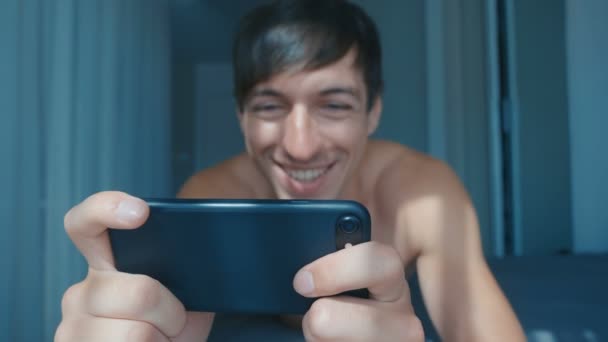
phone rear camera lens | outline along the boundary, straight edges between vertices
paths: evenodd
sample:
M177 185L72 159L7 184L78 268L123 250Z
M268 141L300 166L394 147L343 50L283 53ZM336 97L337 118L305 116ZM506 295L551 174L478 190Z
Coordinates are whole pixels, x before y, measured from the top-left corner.
M343 232L347 234L351 234L359 230L360 226L360 222L358 218L354 216L350 215L346 216L344 216L339 219L338 224L338 228Z

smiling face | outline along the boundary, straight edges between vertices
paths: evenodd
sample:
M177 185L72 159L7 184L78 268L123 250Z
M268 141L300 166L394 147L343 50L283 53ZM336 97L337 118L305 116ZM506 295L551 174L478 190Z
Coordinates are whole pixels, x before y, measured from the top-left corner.
M278 199L306 198L313 199L332 199L340 197L348 180L355 174L364 152L368 136L375 130L380 116L381 106L380 97L375 101L372 109L368 111L365 85L361 73L355 66L356 50L352 50L337 62L315 70L301 70L284 72L256 85L248 95L239 118L248 153L269 181Z

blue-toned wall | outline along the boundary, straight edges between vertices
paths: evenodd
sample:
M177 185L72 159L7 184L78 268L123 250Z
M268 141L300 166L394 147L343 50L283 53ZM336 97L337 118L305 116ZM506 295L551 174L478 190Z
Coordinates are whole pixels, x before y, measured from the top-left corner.
M608 38L608 2L602 0L572 1L566 1L567 52L569 107L571 154L573 227L575 252L608 252Z
M494 228L491 218L492 199L490 193L489 115L486 43L484 2L480 0L426 1L393 1L388 5L382 2L366 0L354 1L362 6L376 22L383 46L384 77L386 85L383 116L375 137L392 140L429 154L446 162L455 170L470 194L478 213L484 249L487 254L494 254L495 248Z
M110 189L124 190L140 196L171 196L170 180L169 41L167 0L90 0L2 0L0 6L0 221L0 341L51 341L61 316L61 297L68 286L82 279L87 267L63 229L63 216L67 210L93 192Z
M428 146L427 131L426 45L425 34L425 7L423 1L407 1L393 2L390 6L382 5L376 1L359 0L353 1L365 9L377 23L383 49L383 60L385 87L383 116L374 137L400 142L421 151L427 151Z
M510 207L514 228L513 241L515 254L555 254L572 250L572 241L570 181L570 148L568 126L568 101L567 92L565 30L564 23L565 15L564 0L539 0L535 1L506 1L506 19L508 44L505 56L508 70L505 86L508 91L508 101L503 108L508 115L509 139L504 144L510 144L511 152L509 156L512 180L512 201Z

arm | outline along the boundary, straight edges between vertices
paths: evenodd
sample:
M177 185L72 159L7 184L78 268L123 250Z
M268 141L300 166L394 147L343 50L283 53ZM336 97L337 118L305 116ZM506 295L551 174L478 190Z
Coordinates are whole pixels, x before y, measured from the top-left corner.
M418 251L417 268L424 300L433 322L442 338L449 341L525 341L524 333L512 309L486 264L481 247L479 228L475 211L466 191L449 167L438 161L428 159L406 180L396 180L400 185L412 180L416 182L407 184L407 197L401 199L397 214L397 230L405 232ZM399 178L407 173L401 172Z

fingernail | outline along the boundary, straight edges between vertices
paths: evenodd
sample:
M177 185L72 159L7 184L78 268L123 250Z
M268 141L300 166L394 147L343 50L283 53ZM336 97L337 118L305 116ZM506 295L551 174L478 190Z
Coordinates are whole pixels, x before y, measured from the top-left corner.
M127 199L120 202L115 212L116 216L119 220L124 221L130 222L140 218L142 216L145 209L143 205L140 201L133 199Z
M296 274L294 281L294 287L297 292L303 295L309 294L313 292L315 287L314 286L314 281L311 272L307 271L301 271Z

